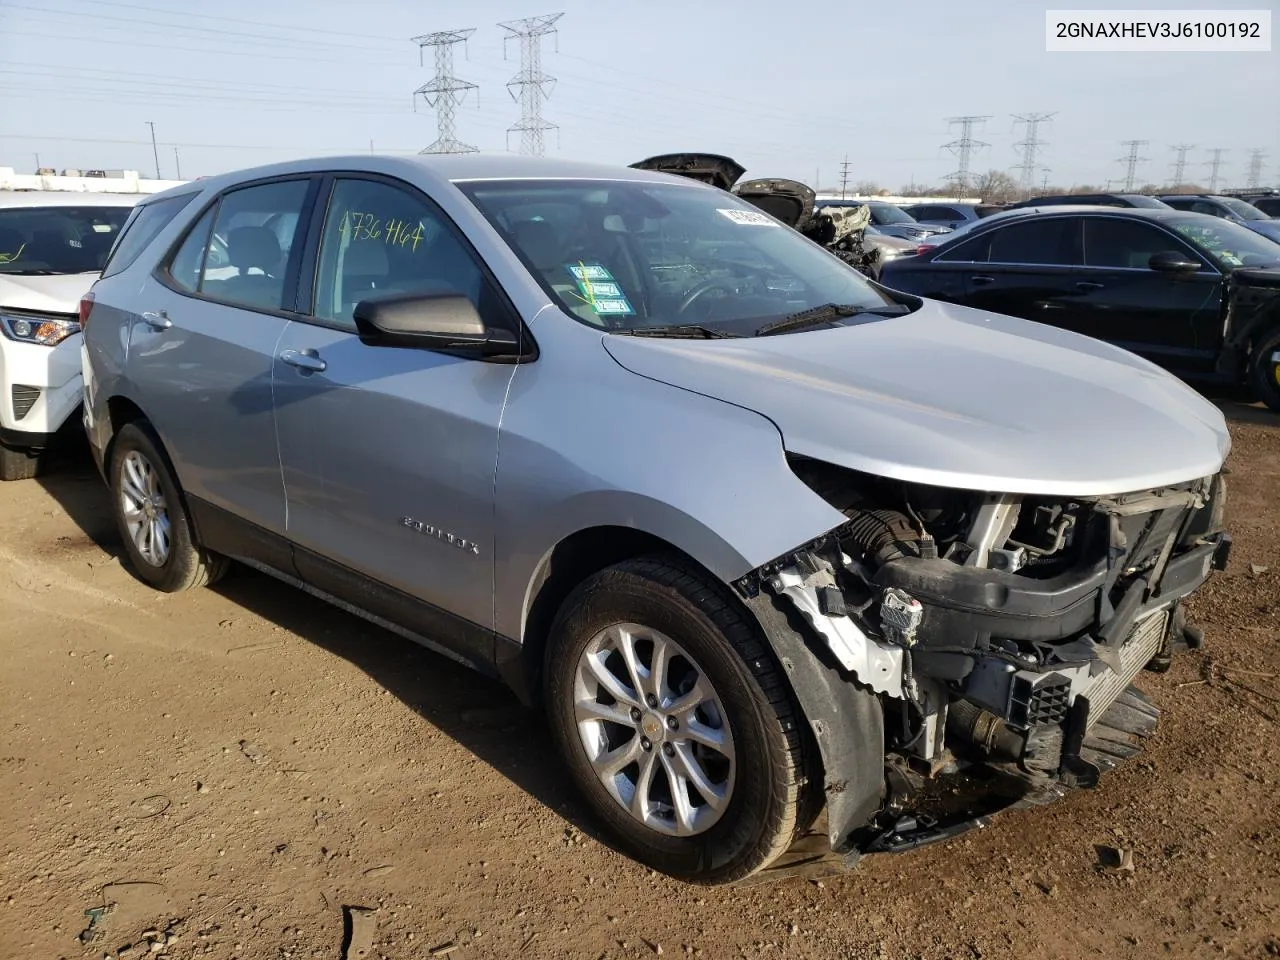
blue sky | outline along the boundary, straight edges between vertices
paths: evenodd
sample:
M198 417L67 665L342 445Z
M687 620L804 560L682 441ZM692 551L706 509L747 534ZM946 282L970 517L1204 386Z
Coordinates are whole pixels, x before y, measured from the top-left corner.
M162 175L174 176L177 144L184 178L293 157L369 150L415 153L436 138L434 117L422 102L414 113L411 92L433 75L410 38L433 31L476 27L465 52L458 47L455 73L480 88L458 111L458 137L485 150L507 150L506 130L520 115L505 86L518 69L518 44L504 48L501 21L564 10L557 36L544 47L543 68L558 79L543 114L561 127L549 136L547 153L622 164L670 149L729 153L755 174L834 183L846 154L853 180L874 180L894 190L909 182L938 183L957 163L940 145L955 137L945 118L963 114L991 115L976 135L991 145L974 156L974 169L1012 168L1018 161L1013 113L1055 111L1041 156L1053 184L1103 183L1123 177L1121 140L1148 139L1139 179L1160 184L1170 178L1174 143L1191 143L1187 172L1204 174L1208 147L1224 147L1223 186L1243 183L1249 149L1268 150L1264 182L1280 183L1280 44L1269 54L1063 54L1044 51L1044 5L1011 0L854 3L823 0L631 3L567 0L542 8L523 0L470 0L466 4L409 0L232 0L196 5L189 0L0 0L0 165L72 167L154 169L147 122L155 123ZM1197 8L1276 8L1277 0L1221 3L1199 0ZM1091 1L1087 8L1130 9L1139 4Z

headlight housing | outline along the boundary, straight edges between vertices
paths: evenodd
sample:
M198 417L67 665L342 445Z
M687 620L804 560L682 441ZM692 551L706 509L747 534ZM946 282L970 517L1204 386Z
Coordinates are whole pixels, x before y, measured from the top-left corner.
M55 346L81 330L81 326L76 319L0 312L0 330L6 338L17 342L51 346Z

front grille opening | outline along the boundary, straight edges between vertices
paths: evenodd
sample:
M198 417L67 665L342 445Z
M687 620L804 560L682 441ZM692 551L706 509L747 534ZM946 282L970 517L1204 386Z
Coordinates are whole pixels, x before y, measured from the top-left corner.
M14 384L10 390L15 420L22 420L30 411L40 396L42 390L38 387Z

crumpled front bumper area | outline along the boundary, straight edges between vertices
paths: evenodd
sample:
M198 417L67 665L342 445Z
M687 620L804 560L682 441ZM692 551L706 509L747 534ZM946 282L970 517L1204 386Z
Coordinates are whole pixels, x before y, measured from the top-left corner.
M760 571L757 582L739 584L757 609L767 599L804 623L814 655L826 664L817 678L788 667L805 712L827 711L814 731L825 765L831 846L847 854L910 849L984 824L987 816L1008 806L1049 803L1073 788L1092 788L1102 773L1139 750L1139 742L1154 730L1160 711L1130 684L1142 669L1166 667L1174 651L1199 646L1202 635L1186 622L1180 602L1227 562L1231 541L1223 527L1225 480L1219 476L1163 490L1052 505L993 495L966 515L969 526L949 543L935 542L912 506L897 520L885 509L850 511L851 525ZM882 711L884 772L873 815L869 796L847 797L850 783L870 789L851 767L867 761L865 744L858 762L844 756L828 709L815 703L849 697L832 678L876 698Z

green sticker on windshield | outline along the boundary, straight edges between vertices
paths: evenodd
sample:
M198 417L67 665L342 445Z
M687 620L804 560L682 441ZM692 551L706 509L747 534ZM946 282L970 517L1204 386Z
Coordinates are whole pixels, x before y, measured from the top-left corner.
M600 264L590 264L579 261L575 264L567 264L566 269L576 280L579 291L578 295L597 315L628 315L636 313L622 290L607 268Z

